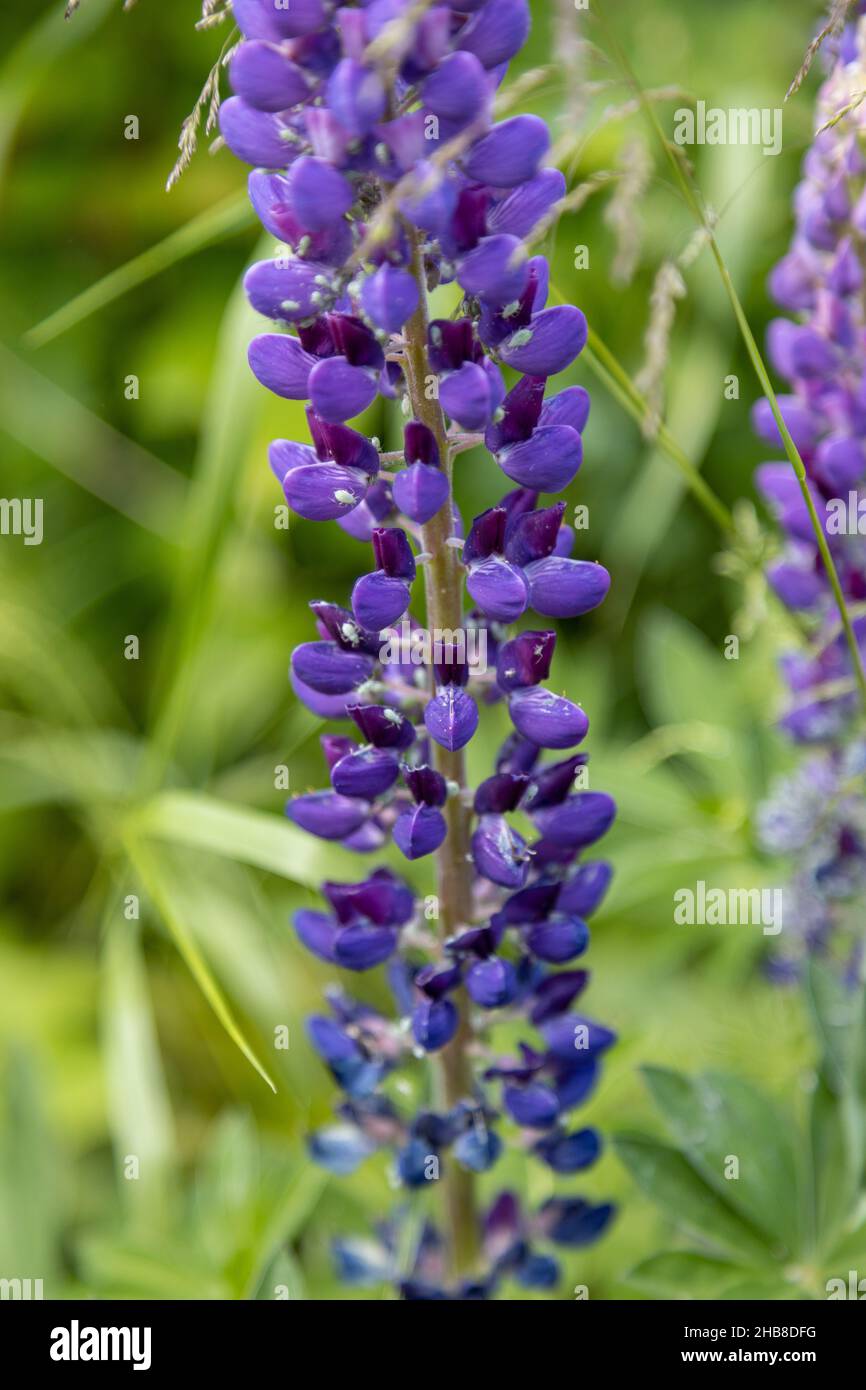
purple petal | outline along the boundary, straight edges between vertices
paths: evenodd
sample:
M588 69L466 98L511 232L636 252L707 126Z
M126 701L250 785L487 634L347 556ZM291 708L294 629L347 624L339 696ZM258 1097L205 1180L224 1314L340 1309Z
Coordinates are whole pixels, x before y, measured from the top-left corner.
M585 346L587 335L586 319L579 309L568 305L546 309L534 315L528 328L519 330L504 342L499 349L502 360L517 370L539 376L552 376L563 370L575 359Z
M511 717L517 731L531 742L543 747L555 749L569 748L582 741L588 730L589 722L582 709L564 696L558 696L541 687L515 691L510 697L509 706Z
M412 1030L415 1040L425 1051L432 1052L441 1049L452 1039L457 1029L459 1018L456 1008L450 1000L446 999L431 1000L423 997L416 1005L412 1014Z
M394 824L392 835L395 843L407 859L414 860L425 856L435 851L444 842L447 832L447 826L444 818L440 811L434 807L426 805L417 805L399 817Z
M495 204L488 214L487 225L490 233L508 233L516 237L525 238L552 207L566 193L566 179L559 169L546 168Z
M424 714L425 727L436 743L450 751L456 751L463 747L471 740L478 726L479 715L474 699L463 689L455 685L448 685L439 690L435 697L427 703Z
M392 488L395 503L402 513L417 523L423 525L439 512L447 499L449 492L447 478L437 466L416 462L396 473Z
M523 886L528 872L528 857L525 840L508 824L504 816L484 816L472 837L472 856L478 872L503 887L518 888Z
M277 48L266 42L244 42L237 48L230 64L230 80L232 88L248 105L260 111L277 112L291 108L310 97L310 87L302 71Z
M304 350L297 338L282 334L262 334L253 339L248 350L249 365L260 383L275 394L288 399L305 400L309 398L309 376L318 359Z
M539 492L559 492L572 481L581 465L582 457L582 439L576 431L566 426L538 427L529 440L512 445L499 454L497 460L507 476L523 486Z
M583 970L554 973L546 976L534 990L535 1001L530 1013L530 1021L537 1027L556 1015L565 1011L582 992L588 982L589 974Z
M512 623L525 611L529 601L529 591L523 571L496 556L492 556L472 567L467 580L467 589L477 605L487 617L505 623Z
M346 694L329 695L316 691L298 678L293 670L290 674L291 686L299 700L313 713L324 719L340 719L347 718L346 701Z
M530 13L526 0L495 0L495 3L486 3L480 8L471 6L479 11L460 32L458 42L460 49L473 53L488 70L508 62L522 47L530 30ZM495 183L495 179L485 181Z
M554 845L566 847L570 849L583 847L593 843L603 836L613 823L616 813L616 804L608 794L599 792L585 791L569 797L559 806L543 809L533 814L533 818L544 838Z
M391 788L399 776L399 766L396 756L388 751L371 748L351 753L339 760L332 769L331 780L334 790L344 796L372 800Z
M322 284L317 284L317 280L327 282L326 268L315 263L295 259L258 262L250 268L244 279L244 289L251 304L258 312L273 320L288 323L298 322L314 316L318 311L318 298L322 293Z
M440 383L440 403L447 414L466 431L482 430L489 424L499 404L497 397L501 377L492 362L486 367L474 362L465 362L459 369L443 377ZM500 380L497 386L496 375Z
M405 751L414 741L414 728L408 719L398 711L384 705L356 705L350 705L348 711L367 741L378 748Z
M536 686L548 676L557 638L552 631L527 631L508 641L500 648L497 658L497 682L502 690L509 691Z
M494 304L503 305L520 298L528 279L525 251L521 241L510 235L502 234L483 238L475 248L461 260L457 274L457 281L467 293Z
M474 964L467 973L466 988L473 1001L483 1008L491 1009L501 1007L507 1004L515 997L518 987L516 972L511 962L494 956Z
M470 179L498 188L513 188L533 177L550 144L550 135L547 125L540 117L532 115L519 115L499 123L471 148L465 162L465 172ZM507 4L509 0L497 0L497 4Z
M220 130L225 142L237 158L250 165L278 169L287 167L296 155L297 145L285 137L286 125L277 115L256 110L240 97L231 97L222 103L219 114Z
M591 915L597 908L605 896L612 878L612 869L610 864L605 861L591 861L580 865L572 877L563 884L558 901L558 906L561 911L585 918Z
M513 563L524 568L532 562L543 558L554 552L560 532L561 521L565 508L565 502L559 502L550 507L525 512L510 520L506 531L505 556Z
M526 577L529 584L530 603L541 615L560 618L573 618L588 612L601 605L610 587L610 574L601 564L554 556L535 561L526 568Z
M542 1083L532 1083L524 1086L505 1086L503 1094L503 1101L506 1109L517 1124L529 1128L548 1128L556 1122L559 1112L559 1106L555 1093Z
M294 923L298 936L307 949L320 958L331 963L335 962L334 950L338 928L333 918L322 912L308 909L302 909L295 913Z
M582 386L573 386L564 389L545 401L541 412L540 423L544 425L557 425L568 426L582 433L589 417L591 403L589 394Z
M361 292L361 304L365 314L376 326L390 333L397 333L412 315L417 307L419 295L416 281L408 271L385 263L364 281Z
M340 123L351 136L358 137L368 134L385 115L386 95L381 80L376 72L351 59L344 59L336 67L328 80L327 91L327 103Z
M371 657L365 654L342 650L336 643L324 641L301 644L292 652L291 669L303 684L324 695L344 695L355 689L369 679L372 674L374 663Z
M296 825L317 837L328 840L340 839L356 831L370 814L370 806L365 802L344 797L333 792L321 791L295 797L287 803L286 814Z
M359 924L347 927L338 933L335 943L335 962L342 967L357 971L364 971L379 965L392 956L398 945L398 933L392 929Z
M312 463L290 469L283 479L283 487L287 502L293 511L308 520L325 521L337 519L353 509L363 500L369 484L366 476L354 469L347 469L326 463ZM271 449L272 465L276 468L273 444Z
M491 84L482 64L473 52L455 52L445 57L424 84L420 96L425 108L450 124L455 131L463 128L479 115L489 95Z
M380 570L359 578L353 588L351 600L353 612L359 623L369 631L379 631L400 619L409 606L411 595L410 587L405 580L387 575Z
M586 950L589 942L589 931L584 922L575 916L538 923L532 926L527 935L527 945L534 955L540 959L553 964L559 964L569 961Z
M354 190L348 180L326 160L312 156L303 156L296 160L291 170L288 181L292 210L303 225L311 231L324 230L339 222L354 203Z
M314 410L327 423L341 423L360 414L372 404L378 393L378 379L376 374L365 368L350 365L343 356L335 356L318 362L313 368L309 377L309 394Z

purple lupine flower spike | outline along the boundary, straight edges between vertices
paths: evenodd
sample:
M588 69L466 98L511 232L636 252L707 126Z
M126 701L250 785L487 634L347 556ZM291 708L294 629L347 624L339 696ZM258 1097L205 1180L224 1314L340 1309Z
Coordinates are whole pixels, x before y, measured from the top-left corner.
M590 946L589 920L608 892L612 869L595 848L615 817L611 797L585 785L587 716L554 682L555 633L543 620L584 615L604 600L610 576L591 556L578 556L561 497L580 470L590 399L580 385L552 393L547 380L572 364L586 343L586 320L575 305L547 307L549 268L527 240L566 193L563 174L544 165L551 141L545 121L527 113L494 120L494 93L530 30L528 0L463 0L424 7L391 0L332 5L323 0L232 0L243 41L229 63L234 94L221 108L225 144L249 165L249 198L277 251L247 271L245 292L265 321L249 348L250 368L262 386L281 399L307 402L308 440L276 439L268 458L287 503L302 523L333 520L373 557L349 593L314 601L310 637L291 653L290 679L297 698L320 719L336 721L320 738L330 788L292 795L285 810L295 828L367 857L391 843L404 861L436 860L436 884L423 899L392 869L376 866L353 882L325 882L322 907L304 905L293 919L299 940L327 969L357 973L385 966L394 1007L380 1010L336 986L328 990L329 1011L309 1021L309 1040L342 1092L338 1123L311 1136L314 1161L343 1176L381 1150L390 1151L395 1182L409 1190L439 1181L461 1199L442 1203L446 1227L427 1226L406 1270L399 1212L375 1240L339 1239L334 1250L341 1276L353 1284L395 1282L404 1299L493 1298L505 1282L549 1292L560 1278L550 1245L582 1246L605 1231L613 1209L568 1192L526 1212L507 1189L479 1209L473 1177L496 1167L511 1136L525 1157L568 1183L597 1159L600 1137L570 1117L593 1090L611 1032L573 1012L590 976L572 965ZM483 445L501 474L500 488L464 527L451 484L465 449ZM464 757L485 712L498 702L514 729L472 790ZM511 1057L497 1058L473 1036L481 1019L502 1017L526 1034ZM779 334L779 353L813 378L828 366L823 343ZM826 476L847 477L861 465L858 452L834 437L821 455ZM456 318L430 318L427 292L450 283L463 295ZM859 281L856 257L839 253L833 266L833 296L840 301ZM403 417L403 442L380 447L356 421L376 409L391 440ZM808 577L791 562L776 576L779 588L811 601ZM819 311L839 342L856 343L844 315L825 303ZM809 308L809 275L798 264L786 275L791 294ZM440 1070L441 1087L392 1079L411 1068ZM799 526L797 501L778 480L775 496ZM422 1093L440 1096L435 1109L412 1107ZM811 442L808 418L791 424Z
M769 324L768 351L772 366L790 387L778 397L784 420L803 458L809 491L832 553L846 602L854 610L866 597L866 541L859 527L866 506L866 338L864 334L862 247L864 214L862 138L865 127L858 74L866 55L861 2L847 27L825 50L829 71L818 95L814 137L794 199L796 226L791 248L770 274L769 291L786 315ZM771 976L783 981L798 977L809 954L834 961L843 979L863 979L862 949L845 928L866 885L866 840L862 788L866 748L851 719L857 708L850 655L838 632L838 612L799 485L787 463L765 462L756 471L757 487L785 534L784 552L767 568L767 580L783 603L806 622L811 635L810 654L788 654L780 662L790 699L779 725L794 743L806 746L802 764L779 784L758 812L758 838L766 852L791 856L795 867L782 897L787 951L768 962ZM776 450L780 434L765 400L754 406L753 421L757 434ZM853 628L861 653L866 653L866 623L854 616Z

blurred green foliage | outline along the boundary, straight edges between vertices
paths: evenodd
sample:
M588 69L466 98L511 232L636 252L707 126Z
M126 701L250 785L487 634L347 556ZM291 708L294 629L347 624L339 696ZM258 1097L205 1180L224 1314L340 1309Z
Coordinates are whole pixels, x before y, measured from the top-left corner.
M218 235L191 256L184 233L131 289L35 349L26 332L99 280L243 191L243 170L225 153L202 152L170 196L163 191L181 125L220 47L221 33L195 33L196 1L141 0L127 15L111 0L87 0L67 26L58 0L12 0L0 15L0 194L5 255L0 264L0 410L4 495L44 498L45 544L0 539L1 765L0 1063L7 1081L0 1133L0 1274L45 1278L47 1294L156 1297L336 1297L327 1244L337 1230L363 1234L392 1201L383 1165L374 1162L350 1180L328 1185L304 1158L303 1133L328 1115L334 1089L305 1042L303 1024L331 973L301 951L287 923L291 909L351 862L295 833L283 819L273 770L286 763L294 790L321 780L316 722L287 695L288 651L309 634L306 600L346 593L361 552L337 527L275 529L267 441L305 431L301 407L269 397L248 374L244 350L256 324L237 287L258 235L230 203ZM592 784L616 794L622 810L609 844L617 885L594 926L588 1010L621 1032L586 1118L608 1133L651 1121L640 1065L719 1070L753 1080L804 1124L816 1063L801 1000L762 982L758 929L673 926L672 892L699 877L721 887L776 883L781 870L755 855L750 815L789 754L771 727L778 700L774 660L788 633L763 611L737 662L721 654L744 593L712 568L721 540L670 464L578 362L567 375L594 390L585 462L570 499L590 507L578 553L605 561L615 578L609 603L562 637L553 678L591 713ZM779 106L817 18L813 1L610 0L606 8L647 87L677 86L718 106ZM747 419L756 389L712 265L698 258L678 311L667 378L667 421L725 503L752 496L751 473L763 455ZM652 176L636 209L642 231L637 275L627 288L610 283L615 249L603 188L549 237L554 279L632 374L639 370L652 283L660 262L683 252L695 230L655 149ZM777 160L737 147L696 150L696 176L720 219L718 235L756 331L769 316L764 277L790 237L789 199L809 130L812 80L785 112L785 150ZM571 126L574 77L557 64L549 4L537 2L535 32L520 69L554 66L520 103L545 115L571 146L572 183L613 168L643 128L611 61L591 55L593 90L583 126ZM609 1149L584 1186L623 1208L608 1240L567 1260L568 1287L585 1282L594 1297L639 1297L624 1274L670 1240L670 1229ZM469 516L491 501L498 479L492 462L463 457L458 498ZM484 1184L511 1182L537 1202L563 1183L512 1158ZM482 770L504 729L495 714L471 748L472 772ZM676 1267L665 1296L692 1296L694 1270ZM372 416L369 429L393 440L397 422ZM727 375L739 376L740 399L724 398ZM124 914L130 894L141 897L141 921ZM590 248L589 269L574 269L576 246ZM139 117L139 139L124 138L126 116ZM123 657L128 635L139 637L138 660ZM125 1177L127 1156L139 1156L139 1180ZM273 1046L278 1027L289 1027L288 1051ZM139 378L138 399L125 398L127 377ZM272 1094L249 1060L274 1079Z

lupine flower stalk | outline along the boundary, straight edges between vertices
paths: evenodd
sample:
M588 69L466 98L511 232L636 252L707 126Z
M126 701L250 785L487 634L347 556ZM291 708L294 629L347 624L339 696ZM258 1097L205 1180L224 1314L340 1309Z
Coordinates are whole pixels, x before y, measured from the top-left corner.
M826 46L830 69L817 98L816 134L805 160L795 199L796 228L791 248L770 274L770 292L786 314L769 325L768 346L774 369L790 383L789 394L779 398L785 421L803 458L811 494L835 563L861 652L866 650L866 423L866 158L863 141L866 130L866 22L860 2L854 21ZM793 742L806 748L803 765L780 786L758 815L760 839L768 851L796 856L796 868L785 897L785 923L797 947L773 965L784 977L797 974L804 954L838 955L851 979L859 976L862 960L862 894L866 884L866 752L854 724L860 710L850 656L800 488L787 462L767 462L758 467L758 485L782 525L786 539L783 553L767 572L776 593L811 629L811 648L785 656L781 667L792 698L781 725ZM756 431L770 443L779 444L778 431L765 400L754 409Z
M432 915L398 873L380 866L355 883L325 882L326 909L303 908L294 919L299 938L317 957L354 973L385 965L395 1008L387 1017L336 985L329 993L330 1013L310 1020L310 1038L343 1092L338 1122L310 1140L315 1159L344 1174L378 1150L390 1150L398 1182L409 1192L436 1178L444 1197L440 1221L424 1224L408 1267L399 1263L405 1207L369 1242L344 1239L336 1247L342 1275L352 1283L395 1281L406 1298L491 1297L505 1278L529 1288L552 1288L559 1276L549 1245L580 1247L600 1236L613 1210L568 1191L527 1212L507 1190L480 1208L476 1176L494 1167L503 1149L502 1127L556 1175L578 1174L596 1159L601 1143L594 1129L571 1129L570 1113L588 1096L613 1033L574 1010L589 976L572 965L588 946L587 919L603 899L612 873L607 861L587 856L615 819L612 798L583 788L587 718L579 704L547 686L557 635L534 618L576 618L603 602L610 578L600 564L571 558L574 538L557 496L578 474L590 399L579 385L548 393L547 380L572 364L587 340L584 316L575 306L546 307L548 266L530 242L566 192L562 173L543 164L551 141L544 121L525 113L494 123L492 98L530 30L527 0L384 1L336 6L321 0L233 0L243 41L230 62L233 96L221 107L221 135L249 166L249 194L260 219L285 249L248 270L249 302L273 324L249 345L251 370L277 396L306 401L311 443L278 439L269 460L292 511L311 522L336 521L368 557L352 592L314 602L311 638L291 654L291 681L298 699L341 731L321 738L331 788L291 798L286 813L303 830L366 855L392 844L407 862L432 857L437 877ZM464 529L453 491L455 460L468 448L484 446L501 470L500 495ZM485 710L505 704L513 727L486 778L473 790L467 784L465 753ZM399 403L405 418L403 448L383 458L379 444L348 424L380 398ZM418 1110L408 1113L392 1074L409 1066L423 1092L430 1054L436 1075ZM456 284L462 297L454 317L430 319L428 290ZM514 1036L522 1021L534 1030L512 1055L500 1055L493 1028ZM416 617L423 573L425 627Z

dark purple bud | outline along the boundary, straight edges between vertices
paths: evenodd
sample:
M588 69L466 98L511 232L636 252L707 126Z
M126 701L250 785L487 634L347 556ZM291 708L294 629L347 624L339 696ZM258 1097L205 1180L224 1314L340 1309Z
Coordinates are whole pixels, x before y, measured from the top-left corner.
M530 1012L530 1021L537 1027L559 1014L565 1012L585 988L589 978L588 972L581 970L576 971L563 971L547 975L534 990L535 1001Z
M583 791L569 797L559 805L533 813L533 818L544 838L552 844L572 849L584 847L595 842L605 834L615 819L616 805L612 797L603 792Z
M532 779L532 784L526 798L526 808L533 812L542 808L557 805L564 801L573 789L575 777L578 768L587 765L589 755L581 753L574 755L562 762L542 767Z
M546 557L553 552L558 537L565 508L563 501L539 510L526 510L510 516L506 531L505 554L512 563L522 566Z
M509 711L515 727L522 736L541 747L555 749L569 748L581 742L588 730L589 722L582 709L564 696L557 696L542 687L515 690L509 698Z
M466 10L477 10L476 14L461 31L457 41L460 48L474 54L485 68L494 69L507 62L522 48L530 30L530 14L526 0L496 0L495 4L487 3L480 7L474 4L466 6ZM496 183L496 179L483 181Z
M400 528L377 528L373 533L372 541L375 561L378 568L391 577L404 579L409 582L414 580L416 573L415 560L405 532Z
M311 371L318 359L305 351L297 339L289 335L275 334L263 334L253 339L248 349L248 358L251 369L261 384L274 393L287 399L304 400L309 398L308 380Z
M466 988L472 1000L482 1008L490 1009L502 1007L512 1001L516 995L518 987L516 972L511 962L498 957L492 956L471 966L466 979Z
M384 116L386 107L386 94L380 78L376 72L351 59L345 59L339 63L330 76L327 86L327 104L346 131L353 137L363 136L369 133Z
M503 1094L503 1101L506 1109L517 1124L529 1128L541 1129L548 1128L556 1122L559 1114L559 1105L554 1091L542 1083L537 1082L522 1086L505 1086Z
M360 923L342 929L337 935L335 943L335 962L344 968L359 971L364 971L376 967L393 955L398 943L398 933L390 928L381 928Z
M612 878L612 866L604 861L591 861L580 865L572 877L563 883L558 904L563 912L572 913L583 918L590 916L598 907L606 894Z
M401 769L404 780L412 795L417 803L435 807L442 807L447 799L447 784L445 778L435 769L426 765L411 767L404 765Z
M319 739L329 770L333 769L336 763L351 753L357 751L357 743L351 738L344 735L324 735Z
M284 121L277 115L257 110L240 97L235 95L222 103L219 114L220 132L227 145L240 160L250 165L275 169L284 168L292 162L298 146L286 138L284 133L289 129Z
M377 656L381 644L378 634L364 631L358 624L349 610L338 605L319 600L311 602L310 607L316 617L318 630L323 638L331 638L343 649L349 651L361 651L370 656Z
M445 966L437 965L429 965L422 968L415 977L414 983L429 999L440 999L459 986L461 979L461 970L458 965L450 964Z
M457 751L469 742L477 729L479 718L476 702L465 690L456 685L446 685L425 706L424 717L425 728L436 743L450 751Z
M502 552L508 519L508 511L503 507L499 506L488 509L474 518L463 548L463 560L465 564L472 564L485 559L494 554Z
M528 328L516 330L501 346L499 350L502 360L519 371L545 377L554 375L565 369L581 352L586 343L587 329L585 317L579 309L569 305L546 309L534 315Z
M397 818L392 831L394 842L407 859L414 860L425 856L437 850L446 838L447 826L444 818L439 810L434 807L426 805L417 805Z
M467 580L467 589L479 609L489 618L504 623L514 622L526 610L529 599L529 590L523 571L496 555L471 567Z
M291 670L304 684L323 694L330 695L340 695L349 693L371 677L374 664L370 656L362 652L346 651L333 642L322 641L302 644L293 651L291 659Z
M473 860L478 873L505 888L518 888L524 885L528 872L529 858L526 843L521 835L510 826L502 815L492 815L483 817L473 835L471 844Z
M564 523L559 529L554 550L554 554L558 557L569 558L573 550L576 538L574 528Z
M511 732L504 741L497 755L496 764L496 771L525 772L530 772L535 765L540 755L540 747L520 737L516 732Z
M315 316L324 297L324 287L331 281L325 266L312 262L294 259L257 262L248 270L244 279L244 288L253 309L276 322L293 323Z
M461 260L457 274L457 281L467 293L485 301L503 306L520 297L527 282L526 253L521 241L511 235L501 234L484 238Z
M448 498L449 490L447 479L438 467L417 462L398 472L393 484L394 501L402 513L421 526L437 514Z
M341 839L358 829L370 814L370 806L365 802L341 796L333 792L323 791L301 795L287 802L286 811L288 818L307 832L327 840Z
M560 964L570 960L583 953L589 944L589 932L587 926L580 918L557 918L535 924L529 930L527 936L527 946L537 958L553 964Z
M398 758L390 751L370 748L351 753L341 759L332 769L331 780L334 790L344 796L371 800L389 790L399 775Z
M464 164L466 175L472 180L498 188L513 188L533 177L550 144L550 135L546 123L539 117L532 115L519 115L501 122L472 146Z
M557 492L569 485L579 470L582 460L582 438L576 431L566 426L539 427L529 439L512 445L498 454L497 461L506 475L521 485L539 492Z
M571 386L546 400L542 409L540 424L547 426L565 426L570 427L582 433L589 417L591 401L588 392L582 386Z
M366 705L350 704L347 711L360 730L367 742L380 749L391 749L403 751L412 745L415 736L414 729L410 721L398 711L386 705Z
M233 91L252 107L260 111L273 112L285 111L310 97L310 88L302 70L293 63L277 48L267 42L245 42L236 49L230 64L230 80Z
M523 376L505 397L502 406L502 419L490 425L485 434L485 446L494 454L508 446L530 438L540 419L546 379L539 377Z
M389 870L382 868L374 871L369 878L359 883L342 883L327 881L322 885L322 889L335 911L341 923L350 924L360 917L368 920L378 926L401 926L410 919L414 910L414 895L406 883Z
M577 617L599 606L606 596L610 586L610 575L603 566L595 562L579 561L553 556L531 563L526 570L531 604L541 615L562 618Z
M534 1151L555 1173L568 1174L582 1170L592 1165L599 1157L601 1150L601 1141L598 1132L590 1127L568 1135L560 1133L546 1136L534 1145Z
M400 330L418 306L418 287L409 271L385 263L365 280L361 292L361 304L365 314L377 327L389 333L395 333Z
M490 93L490 82L483 67L473 53L457 52L445 57L421 88L421 99L425 108L451 125L455 132L471 122L479 115Z
M551 631L527 631L508 641L500 649L497 659L497 683L503 691L512 691L536 686L549 675L557 635Z
M458 1014L454 1005L448 999L432 1000L424 998L415 1007L412 1014L412 1032L416 1042L427 1052L434 1052L445 1046L454 1036L458 1023Z
M508 925L520 925L529 924L545 920L557 904L560 888L559 882L543 881L531 885L510 896L505 902L498 916Z
M504 772L494 775L484 780L477 788L474 799L474 809L477 815L502 814L516 809L529 783L527 775Z
M539 1214L539 1222L545 1235L556 1243L575 1248L586 1246L599 1239L613 1218L615 1208L610 1204L593 1205L584 1199L578 1198L554 1197L545 1202Z

